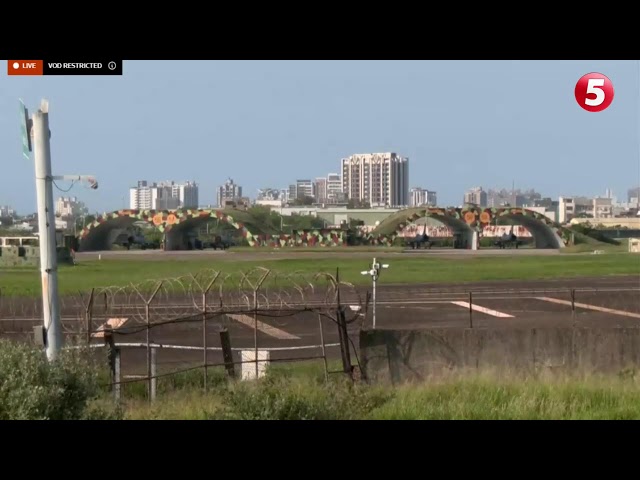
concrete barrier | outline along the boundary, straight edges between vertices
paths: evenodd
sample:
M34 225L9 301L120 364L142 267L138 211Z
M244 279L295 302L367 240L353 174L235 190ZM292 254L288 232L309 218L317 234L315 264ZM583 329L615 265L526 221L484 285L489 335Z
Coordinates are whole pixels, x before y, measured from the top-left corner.
M0 267L40 267L40 254L39 247L35 246L9 246L5 247L0 247ZM72 259L69 248L64 247L57 247L57 258L59 264L67 264L72 263Z
M513 328L491 329L470 329L449 328L443 329L409 330L362 330L360 336L360 346L362 367L368 381L375 383L388 383L395 384L423 381L432 376L439 376L457 370L488 370L509 373L519 373L549 370L566 373L620 372L625 369L640 366L640 328L604 328L596 329L574 328L517 329Z

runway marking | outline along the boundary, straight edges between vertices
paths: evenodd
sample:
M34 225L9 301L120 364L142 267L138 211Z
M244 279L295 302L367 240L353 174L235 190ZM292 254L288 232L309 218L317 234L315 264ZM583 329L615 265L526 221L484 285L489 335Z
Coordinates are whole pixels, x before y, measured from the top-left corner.
M285 331L272 326L258 320L257 324L257 328L264 333L275 338L283 340L298 340L301 338ZM253 318L243 314L227 314L228 317L238 322L251 328L255 328L256 323Z
M110 318L103 324L99 326L95 332L91 334L91 337L96 338L104 338L104 331L106 327L110 327L113 331L117 331L117 330L125 325L129 319L127 318Z
M500 318L514 318L513 315L508 314L484 307L466 302L462 301L452 301L451 303L468 309L471 306L471 309L483 313Z
M619 315L634 318L640 318L640 314L619 310L596 306L597 305L583 304L585 303L574 302L574 306L580 308L597 311ZM571 306L571 301L564 300L548 297L536 297L536 299L543 301L565 305Z

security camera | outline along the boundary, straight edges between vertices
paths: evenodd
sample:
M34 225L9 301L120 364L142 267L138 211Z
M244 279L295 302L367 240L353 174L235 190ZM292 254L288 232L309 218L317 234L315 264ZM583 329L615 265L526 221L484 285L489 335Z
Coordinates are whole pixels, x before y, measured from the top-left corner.
M96 181L92 183L90 187L95 190L96 189L98 189L98 182Z

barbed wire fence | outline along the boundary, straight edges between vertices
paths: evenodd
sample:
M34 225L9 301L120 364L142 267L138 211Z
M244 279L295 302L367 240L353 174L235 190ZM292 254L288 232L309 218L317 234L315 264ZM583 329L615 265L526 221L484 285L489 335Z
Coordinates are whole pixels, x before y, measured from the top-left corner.
M116 398L122 398L122 384L143 383L150 401L157 396L158 379L201 369L203 389L209 388L211 368L226 378L257 378L263 375L268 364L282 362L323 361L325 379L330 373L328 358L341 361L341 372L353 378L361 371L354 335L367 321L370 303L369 290L340 280L339 269L335 274L282 273L262 267L245 272L229 272L209 270L183 276L108 287L93 288L60 297L62 323L67 345L71 348L90 347L91 351L107 351L113 391ZM620 288L559 288L510 289L474 286L472 291L463 284L453 288L406 287L402 297L409 303L457 304L458 314L446 325L457 328L482 328L487 322L487 308L476 308L504 298L513 303L511 313L544 314L548 310L564 312L574 326L587 325L596 315L611 314L620 318L640 318L639 306L629 306L629 293ZM33 342L32 326L42 325L41 300L37 297L3 296L0 290L0 336ZM443 311L438 307L420 314L421 322L438 324ZM397 293L389 292L378 297L378 303L393 300ZM393 320L401 320L402 311L394 307ZM526 302L532 298L539 299L538 303Z
M361 370L351 360L358 353L348 330L359 328L366 315L369 296L347 282L340 281L338 273L283 273L260 267L248 271L232 273L209 270L183 276L123 285L97 288L61 298L61 314L67 348L107 348L112 388L117 399L121 398L121 384L145 382L149 400L157 396L157 378L202 369L202 382L205 392L209 384L209 372L212 367L223 368L227 377L248 379L261 377L271 363L319 360L323 361L325 378L329 377L329 349L339 349L343 372L351 377ZM41 317L39 299L0 299L0 317L14 317L14 323L22 322L22 339L28 339L30 332L24 329L24 320L31 320L35 327Z

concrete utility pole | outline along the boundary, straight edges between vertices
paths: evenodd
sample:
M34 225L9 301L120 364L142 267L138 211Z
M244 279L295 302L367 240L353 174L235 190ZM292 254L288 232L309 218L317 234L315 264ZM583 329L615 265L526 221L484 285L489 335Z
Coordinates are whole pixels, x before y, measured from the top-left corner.
M43 315L45 334L46 355L50 361L54 360L62 347L62 334L58 293L57 264L56 229L52 185L49 120L48 115L48 101L43 100L40 109L33 115L33 149L34 153L40 257L40 264L42 287Z
M23 156L29 160L31 150L34 155L39 240L44 332L44 342L46 349L47 358L51 361L55 360L62 347L63 341L58 293L57 264L57 250L55 212L53 198L53 180L86 181L92 189L98 189L98 183L93 176L74 175L52 176L50 145L51 133L49 127L49 106L48 101L43 99L39 110L30 119L24 103L20 104Z

